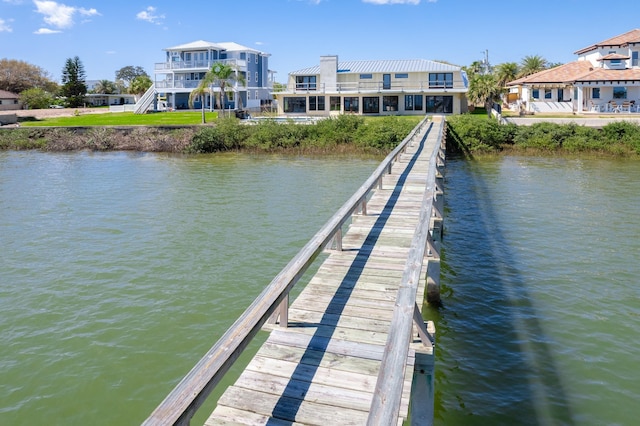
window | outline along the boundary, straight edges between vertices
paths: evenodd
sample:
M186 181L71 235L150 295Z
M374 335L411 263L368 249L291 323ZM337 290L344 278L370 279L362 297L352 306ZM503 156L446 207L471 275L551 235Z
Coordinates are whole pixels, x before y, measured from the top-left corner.
M245 52L241 52L240 55L240 59L242 60L246 60L246 54Z
M373 75L371 74L360 74L359 78L362 79L372 79L373 77Z
M610 62L610 64L614 65L618 65L622 62L621 61L620 59L612 59ZM614 50L612 50L608 52L610 53L608 54L614 54L618 53Z
M363 113L372 113L377 114L380 112L379 105L379 97L363 97Z
M632 51L631 66L634 67L639 66L639 52L637 51Z
M256 100L259 99L259 92L257 89L255 92L255 98Z
M359 111L359 98L357 97L344 97L344 112L353 112L358 113Z
M305 97L284 97L283 102L284 100L284 109L283 107L285 113L302 113L306 112L306 101Z
M340 97L338 96L331 96L330 99L330 111L340 111Z
M426 96L426 107L427 113L453 113L453 96Z
M453 88L453 73L429 73L429 88Z
M592 99L600 99L600 88L592 88Z
M405 95L405 111L422 111L423 109L422 96L420 95Z
M296 76L296 89L307 90L316 90L316 77L315 75L313 76Z
M552 90L550 89L545 89L544 92L544 98L547 99L552 99Z
M532 92L532 98L534 99L538 99L540 98L539 93L539 89L533 89Z
M249 73L247 73L247 83L251 82L251 74Z
M397 111L398 109L398 96L384 96L383 99L383 110L386 111Z
M258 83L259 81L259 75L257 71L255 73L255 82Z
M408 73L396 73L395 76L396 79L407 79L408 77Z
M625 87L614 87L613 90L613 98L616 99L627 99L627 88Z
M324 111L325 109L325 97L323 96L310 96L309 99L309 110L312 111Z
M258 56L256 53L255 58L255 64L258 64L259 60L258 62Z

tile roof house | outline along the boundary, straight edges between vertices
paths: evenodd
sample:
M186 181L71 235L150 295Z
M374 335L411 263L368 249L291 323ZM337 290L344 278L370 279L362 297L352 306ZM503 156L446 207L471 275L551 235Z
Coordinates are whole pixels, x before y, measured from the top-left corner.
M515 97L515 102L528 111L546 112L555 110L581 113L586 112L640 112L634 105L640 103L640 29L635 29L625 33L586 47L575 52L578 56L577 60L557 67L539 72L507 83L510 90L510 100Z
M20 103L18 95L4 90L0 90L0 111L13 110L17 110L22 108L22 105Z
M412 60L391 60L339 61L336 55L320 56L320 64L289 73L287 84L283 91L274 93L280 115L302 115L322 117L344 113L351 113L367 115L422 115L431 113L456 114L467 111L466 93L468 88L467 76L460 67L440 62L420 59Z

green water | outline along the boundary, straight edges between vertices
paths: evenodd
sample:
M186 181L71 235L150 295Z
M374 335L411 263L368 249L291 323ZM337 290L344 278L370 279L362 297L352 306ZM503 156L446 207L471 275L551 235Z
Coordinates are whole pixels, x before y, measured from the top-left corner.
M29 424L101 425L140 424L271 280L367 178L380 161L374 160L229 155L182 157L150 154L104 153L47 154L34 152L0 152L0 337L0 425Z
M444 307L429 314L436 322L438 345L436 355L436 425L636 425L640 417L640 371L638 362L640 351L640 260L640 161L553 159L507 157L502 159L471 162L450 159L447 163L445 202L446 210L442 288Z
M184 157L149 154L0 152L0 425L78 424L107 425L138 424L146 417L246 307L377 166L376 160L258 157L235 155ZM437 322L436 373L436 425L634 425L640 415L640 371L638 367L640 316L640 190L640 162L605 160L575 160L508 157L476 163L449 159L446 174L446 211L442 285L443 307L427 314ZM193 424L199 424L211 407L204 408Z

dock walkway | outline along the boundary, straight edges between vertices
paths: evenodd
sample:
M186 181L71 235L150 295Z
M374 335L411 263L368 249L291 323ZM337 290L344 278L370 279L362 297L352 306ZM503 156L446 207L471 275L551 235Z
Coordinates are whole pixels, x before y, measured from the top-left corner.
M235 383L226 390L219 400L217 406L205 424L210 426L226 424L277 425L362 425L367 424L385 351L397 297L414 235L420 218L420 210L426 188L431 154L440 143L438 128L444 124L435 116L431 129L418 135L394 164L391 174L384 175L381 188L375 190L366 204L366 214L355 215L342 239L342 250L329 250L327 257L301 293L289 307L285 328L271 323L269 337ZM399 424L408 416L416 349L421 343L413 337L406 361ZM423 271L417 293L418 306L422 305L425 283Z

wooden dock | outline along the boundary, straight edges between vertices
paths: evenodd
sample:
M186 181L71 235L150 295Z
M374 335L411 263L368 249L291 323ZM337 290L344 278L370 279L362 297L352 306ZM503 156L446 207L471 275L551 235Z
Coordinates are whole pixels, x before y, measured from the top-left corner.
M145 421L144 425L186 425L260 329L269 329L269 337L235 383L224 392L205 425L399 425L410 416L412 425L427 425L433 422L433 356L434 328L422 320L421 309L425 297L432 302L439 302L439 242L442 226L442 180L444 120L438 116L429 121L425 118L385 159L371 176L273 280ZM312 264L317 265L322 257L322 262L298 297L290 304L288 294Z
M343 238L341 251L332 250L306 287L291 305L288 312L288 328L276 327L234 385L228 388L205 424L210 426L226 424L281 425L299 424L318 425L363 425L367 423L391 324L398 291L420 215L420 207L426 188L430 155L438 143L437 132L431 131L424 140L413 143L394 165L392 173L384 176L382 188L375 191L366 206L367 215L355 215ZM399 423L407 418L415 358L415 348L410 348L406 362ZM424 278L418 288L420 306L425 288Z

